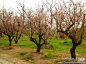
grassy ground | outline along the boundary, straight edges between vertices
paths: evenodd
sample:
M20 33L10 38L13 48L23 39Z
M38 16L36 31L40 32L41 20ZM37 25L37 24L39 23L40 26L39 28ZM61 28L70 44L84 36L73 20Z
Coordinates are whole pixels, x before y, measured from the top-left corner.
M7 37L2 38L4 37L0 38L0 49L1 47L0 51L4 51L2 52L0 52L1 53L7 54L8 52L8 55L13 55L11 56L16 57L26 61L27 62L31 61L31 63L38 64L40 64L40 62L46 62L41 64L50 64L50 62L53 64L57 64L58 62L62 60L62 58L71 58L70 54L70 50L72 46L72 44L71 40L66 38L67 39L60 40L53 38L49 44L50 45L50 49L46 49L42 48L41 50L41 54L42 52L43 54L36 56L33 56L38 54L34 53L36 54L33 53L33 55L29 54L29 56L28 53L35 52L37 47L36 46L33 42L32 42L26 37L20 38L19 43L18 41L18 45L15 45L13 40L12 43L13 45L11 46L15 49L11 50L3 50L3 48L9 45L9 42ZM81 45L79 45L76 49L76 54L77 58L86 58L86 40L84 40ZM39 57L37 61L37 57L36 59L30 56L38 57L39 56L40 58L39 60ZM28 56L24 56L27 54Z

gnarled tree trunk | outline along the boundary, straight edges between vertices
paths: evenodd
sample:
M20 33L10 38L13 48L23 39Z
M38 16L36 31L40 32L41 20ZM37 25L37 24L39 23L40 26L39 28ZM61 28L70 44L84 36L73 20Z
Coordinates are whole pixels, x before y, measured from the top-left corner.
M73 45L73 46L70 51L71 52L71 56L72 58L76 58L75 50L77 46L74 44Z
M9 46L13 45L12 44L12 41L11 36L8 36L9 40Z
M41 45L39 43L37 46L37 51L35 52L40 53L41 47Z

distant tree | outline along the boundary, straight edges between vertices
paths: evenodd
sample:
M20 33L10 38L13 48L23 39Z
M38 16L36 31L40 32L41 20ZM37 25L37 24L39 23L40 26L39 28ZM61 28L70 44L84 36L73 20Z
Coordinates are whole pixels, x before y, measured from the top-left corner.
M61 2L62 3L58 5L58 8L56 5L55 9L56 13L55 11L53 18L55 19L56 23L56 27L57 31L65 34L66 35L72 40L73 46L70 50L71 54L72 59L73 58L76 58L75 50L77 46L81 44L83 39L84 31L85 23L86 19L85 16L85 12L83 11L86 11L83 5L85 4L82 5L80 2L75 3L75 2L72 1L74 0L70 0L69 3L70 4L66 4L64 0Z
M49 16L50 27L53 28L54 27L53 24L54 23L53 20L53 14L54 8L56 5L57 4L56 1L52 0L51 0L52 2L51 3L47 0L46 1L46 3L43 3L43 4L47 10L47 12Z
M2 37L2 27L0 22L0 37Z
M18 12L17 12L23 19L23 25L25 22L26 12L26 8L25 1L23 0L23 2L19 2L18 5L17 10L18 8Z
M19 18L16 14L14 21L13 26L14 24L15 35L14 40L17 45L19 39L20 39L21 36L24 31L24 29L23 20L21 16Z
M30 40L30 41L34 42L37 46L37 51L35 52L39 53L42 46L44 44L48 41L47 40L51 34L50 31L51 33L50 25L49 27L50 22L49 24L48 19L47 12L45 11L44 10L43 4L41 8L39 5L35 12L31 11L31 8L28 12L27 15L28 22L27 33L29 34Z
M59 32L58 32L59 35L58 36L59 39L63 39L68 37L63 33Z
M2 37L2 22L0 21L0 37ZM0 19L1 21L1 15L2 17L1 11L0 9Z
M14 17L13 19L14 15L13 12L9 12L4 9L3 9L1 13L2 15L0 18L0 19L2 26L1 25L2 29L1 28L2 32L2 33L6 35L7 37L8 35L9 41L9 46L11 46L12 45L12 41L14 37L15 34L13 33L15 33L13 25L14 20L13 22Z
M19 16L16 15L15 18L14 22L15 26L15 36L14 40L17 45L19 39L20 39L21 36L24 31L25 27L24 29L25 25L25 19L26 11L25 6L25 2L23 0L22 4L20 1L18 4L17 11L18 9L17 13Z

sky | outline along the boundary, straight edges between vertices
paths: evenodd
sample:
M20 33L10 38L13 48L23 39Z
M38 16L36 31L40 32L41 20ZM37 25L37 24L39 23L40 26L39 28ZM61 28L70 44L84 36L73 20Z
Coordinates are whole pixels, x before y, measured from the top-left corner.
M11 7L13 9L17 9L18 5L18 2L22 2L25 1L25 5L29 8L32 7L30 8L34 9L36 4L37 5L40 4L38 5L42 4L42 1L45 2L47 1L45 0L0 0L0 10L2 7L4 2L4 8L7 9ZM86 0L77 0L78 1L85 1L86 3ZM51 3L53 1L51 0L47 0ZM57 2L62 1L60 0L56 0ZM65 2L69 0L64 0ZM75 1L77 1L75 0L73 0ZM55 1L55 0L54 0L54 1Z
M41 4L42 1L45 2L46 0L0 0L0 10L2 7L4 2L4 8L9 9L7 8L13 7L11 8L16 8L18 6L18 2L22 2L25 1L25 3L27 7L31 7L35 8L35 5ZM52 0L48 0L48 1L52 2ZM58 1L60 0L56 0Z

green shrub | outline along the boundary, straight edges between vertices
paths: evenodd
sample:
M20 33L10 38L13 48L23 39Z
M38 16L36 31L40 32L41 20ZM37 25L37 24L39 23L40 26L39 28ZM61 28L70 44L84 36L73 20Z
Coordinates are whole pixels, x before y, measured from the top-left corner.
M23 58L21 59L23 60L27 60L25 61L34 60L30 57L25 57Z
M29 52L21 52L19 55L23 56L27 53Z
M44 56L44 57L41 58L43 59L52 59L58 57L57 55L52 55L50 52L49 54Z

